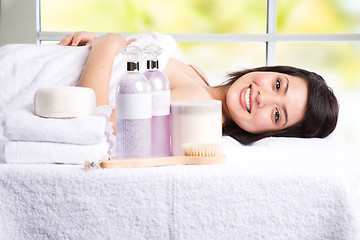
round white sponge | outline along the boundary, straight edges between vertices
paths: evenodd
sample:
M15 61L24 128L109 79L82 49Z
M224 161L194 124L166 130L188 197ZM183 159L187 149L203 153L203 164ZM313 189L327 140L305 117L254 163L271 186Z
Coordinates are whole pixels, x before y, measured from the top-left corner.
M80 87L62 87L57 86L53 87L47 87L39 88L36 92L34 98L34 113L39 116L43 117L52 118L67 118L80 117L85 116L92 115L96 106L96 100L95 93L92 89L88 88Z

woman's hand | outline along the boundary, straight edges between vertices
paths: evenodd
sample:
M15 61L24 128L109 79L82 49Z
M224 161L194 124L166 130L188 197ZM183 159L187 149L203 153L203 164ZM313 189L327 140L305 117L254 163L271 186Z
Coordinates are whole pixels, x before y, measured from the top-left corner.
M63 46L81 46L90 45L92 42L94 40L100 37L97 34L89 32L82 31L80 32L76 32L68 35L59 42L58 45Z
M103 50L108 49L117 54L123 49L137 39L131 39L127 41L123 35L118 33L109 33L107 34L102 36L91 42L92 48L96 48L101 47Z

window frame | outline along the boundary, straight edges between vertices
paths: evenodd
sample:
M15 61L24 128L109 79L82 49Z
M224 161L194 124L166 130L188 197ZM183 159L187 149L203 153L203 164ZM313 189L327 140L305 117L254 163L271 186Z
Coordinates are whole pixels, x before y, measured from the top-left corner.
M208 34L201 33L197 34L171 34L177 42L222 43L231 42L235 43L252 42L266 43L265 57L266 55L266 65L275 65L276 61L276 43L281 42L360 42L360 33L328 34L280 34L276 32L277 20L277 0L267 0L267 5L266 32L263 34ZM27 4L23 4L23 0L1 0L1 19L0 32L2 36L7 36L6 40L0 38L0 45L8 43L34 43L41 44L42 41L58 41L71 32L54 32L41 30L40 0L26 0ZM3 26L10 26L14 19L20 19L15 22L17 23L16 32L9 27ZM7 16L15 16L11 18L3 18L3 12L14 11L14 13L8 13ZM16 4L17 8L7 9L7 5ZM29 7L35 8L35 11L28 11ZM131 33L122 33L126 36ZM19 17L19 12L24 13Z

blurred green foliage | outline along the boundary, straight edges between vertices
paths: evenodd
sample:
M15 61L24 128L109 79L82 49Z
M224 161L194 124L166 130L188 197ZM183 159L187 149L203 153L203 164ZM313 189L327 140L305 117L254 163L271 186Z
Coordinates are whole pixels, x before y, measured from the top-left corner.
M277 29L278 33L348 33L359 32L360 28L360 2L355 0L278 0L277 9Z
M170 1L166 0L97 0L76 0L72 1L56 0L41 0L42 28L43 31L74 31L83 30L99 32L143 32L154 31L172 33L264 33L266 29L266 0L249 1L229 0L174 0Z

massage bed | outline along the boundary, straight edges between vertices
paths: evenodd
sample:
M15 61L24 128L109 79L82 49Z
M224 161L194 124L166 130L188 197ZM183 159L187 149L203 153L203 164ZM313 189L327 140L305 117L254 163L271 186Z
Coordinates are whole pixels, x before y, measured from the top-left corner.
M334 136L323 139L268 138L259 141L250 146L243 146L230 137L222 137L227 163L216 165L182 165L162 167L115 169L85 169L82 164L29 164L26 157L22 157L23 163L13 164L5 163L3 147L8 140L3 135L3 124L0 129L0 221L0 239L139 239L269 239L314 240L319 239L360 240L360 159L356 152L344 141ZM37 88L46 85L76 85L89 52L89 47L73 48L69 47L26 45L10 45L0 49L0 104L0 121L11 111L30 105ZM172 40L154 33L142 39L138 44L159 40L164 48L166 57L181 57ZM117 67L123 60L119 55L115 61L110 90L110 107L114 107L114 89L118 78L124 70Z
M302 239L334 239L355 240L360 238L360 161L348 145L336 138L321 139L265 139L249 147L242 146L229 137L223 137L227 162L220 165L156 167L152 168L100 169L86 169L80 165L50 164L0 164L0 239L252 239Z

